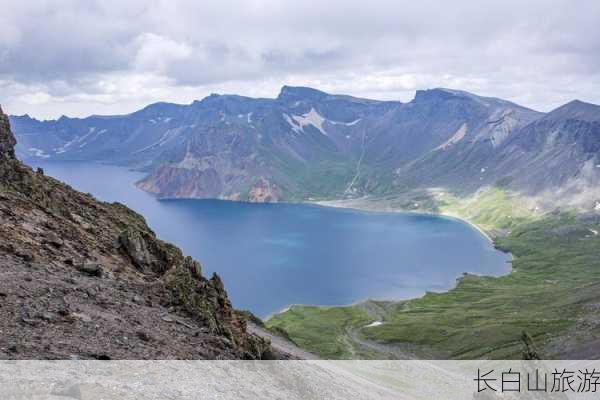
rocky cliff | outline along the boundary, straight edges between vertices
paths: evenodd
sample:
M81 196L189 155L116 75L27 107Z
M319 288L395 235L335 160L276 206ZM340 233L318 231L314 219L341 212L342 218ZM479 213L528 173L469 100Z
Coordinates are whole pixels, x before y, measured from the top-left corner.
M9 159L14 159L15 155L14 146L16 145L16 141L10 129L10 126L8 118L2 111L0 107L0 156Z
M0 359L233 359L237 358L252 359L277 357L266 341L247 332L245 318L232 307L220 278L216 275L209 279L203 277L200 264L189 257L185 257L179 249L158 239L145 223L144 218L119 203L103 203L43 174L43 170L33 171L15 159L14 140L7 117L0 110L0 333Z

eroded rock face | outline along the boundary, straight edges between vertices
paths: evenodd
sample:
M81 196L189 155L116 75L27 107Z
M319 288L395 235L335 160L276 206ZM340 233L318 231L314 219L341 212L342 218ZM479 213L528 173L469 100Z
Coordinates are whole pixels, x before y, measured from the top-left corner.
M214 198L219 197L223 190L223 186L220 178L215 169L197 170L166 165L160 167L149 176L137 183L138 188L155 194L163 198Z
M15 155L14 146L16 145L16 141L10 129L9 121L7 116L3 112L0 106L0 157L5 156L3 157L14 159Z
M248 194L248 201L257 203L278 202L281 198L281 191L277 185L270 183L265 177L259 177L253 185Z
M157 238L146 224L144 218L119 203L108 204L76 191L56 180L35 172L14 158L14 141L6 116L0 114L0 332L0 359L90 359L191 359L238 358L253 359L274 356L267 341L247 333L245 318L233 308L219 277L205 278L197 261L183 255L180 249Z
M177 249L165 247L159 243L153 234L133 228L129 228L120 233L118 240L123 253L130 258L131 262L140 270L146 272L164 273L180 254L178 254Z

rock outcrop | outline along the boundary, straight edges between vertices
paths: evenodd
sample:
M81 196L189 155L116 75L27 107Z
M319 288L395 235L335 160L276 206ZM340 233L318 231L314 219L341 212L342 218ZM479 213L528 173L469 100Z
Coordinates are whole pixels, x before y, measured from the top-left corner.
M0 107L0 157L4 157L14 159L15 155L14 146L16 145L16 141L10 129L10 126L8 118L2 111Z
M281 191L276 184L271 184L265 177L259 177L253 185L248 194L248 201L252 202L261 203L269 203L281 201L280 200L282 196Z
M209 279L203 277L199 262L183 255L180 249L157 238L146 224L144 218L121 204L99 202L90 195L81 193L39 171L35 172L15 159L15 142L6 116L0 112L0 332L0 359L233 359L237 358L252 359L279 357L271 349L268 342L246 332L246 318L232 307L220 278L216 275Z

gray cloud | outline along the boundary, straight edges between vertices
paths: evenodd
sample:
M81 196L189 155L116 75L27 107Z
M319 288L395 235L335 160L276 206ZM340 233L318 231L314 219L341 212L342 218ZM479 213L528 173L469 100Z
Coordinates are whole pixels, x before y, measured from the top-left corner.
M201 2L193 1L82 1L67 0L22 2L7 0L0 18L0 100L10 113L27 113L43 117L129 112L150 102L159 100L188 102L212 92L235 92L249 95L274 96L281 84L307 84L335 92L390 99L409 100L417 88L448 86L509 99L537 109L548 110L574 98L600 103L600 3L596 1L467 1L363 1L343 0L291 2L258 0Z

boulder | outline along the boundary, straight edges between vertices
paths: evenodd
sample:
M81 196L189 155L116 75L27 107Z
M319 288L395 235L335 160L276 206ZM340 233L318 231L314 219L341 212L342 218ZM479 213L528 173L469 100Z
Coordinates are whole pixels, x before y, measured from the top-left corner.
M91 262L84 262L79 268L81 272L91 276L98 277L102 277L103 273L103 267L99 263Z
M155 270L159 266L160 262L150 249L147 236L143 233L134 229L127 229L121 233L118 240L121 249L130 259L137 268L143 271L150 269L151 270Z

